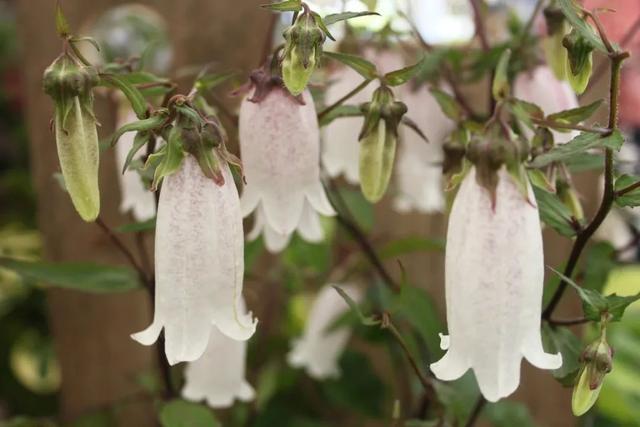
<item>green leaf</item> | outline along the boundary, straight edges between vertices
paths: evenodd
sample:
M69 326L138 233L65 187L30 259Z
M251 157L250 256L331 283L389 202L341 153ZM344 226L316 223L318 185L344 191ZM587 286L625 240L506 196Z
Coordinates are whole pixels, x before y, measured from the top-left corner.
M176 399L163 404L160 409L159 414L159 421L163 427L221 427L221 425L216 419L211 411L205 406L197 403Z
M118 75L112 74L102 74L100 84L102 86L119 89L128 99L134 112L139 119L146 119L148 107L145 98L139 90L125 79Z
M112 146L117 143L121 136L128 132L148 132L157 128L161 125L166 121L166 115L160 114L156 114L149 118L141 120L134 122L128 123L116 130L112 136L111 141ZM138 149L141 147L140 145Z
M532 118L539 119L544 119L544 113L541 108L537 105L523 100L517 99L513 99L509 102L509 106L512 113L529 128L534 131L536 125L533 123Z
M122 174L124 174L133 160L134 157L141 148L149 143L151 136L148 132L139 132L135 135L132 147L129 151L123 165Z
M363 16L367 16L374 15L380 16L380 14L376 12L365 11L363 12L346 12L328 15L323 18L324 24L328 26L338 22L355 18Z
M162 96L169 92L172 88L172 84L170 80L166 78L159 77L149 72L143 71L136 71L127 73L117 74L120 79L135 87L145 96ZM143 86L146 85L152 85L152 87L146 87L142 88L137 86Z
M379 256L384 259L396 258L403 255L420 252L440 252L444 250L445 245L444 241L440 240L428 239L420 237L409 237L407 238L395 240L389 243L379 251Z
M341 196L358 225L363 231L370 232L374 228L375 218L373 207L364 197L360 191L352 190L348 188L339 188L340 196Z
M391 86L397 86L405 83L417 76L423 75L434 63L434 55L432 54L423 55L423 58L415 64L392 72L387 73L384 77L386 83ZM435 58L438 59L438 63L440 62L439 58Z
M572 140L565 144L558 145L547 152L537 157L532 161L530 166L536 168L544 167L554 162L561 162L572 158L577 155L582 154L591 149L596 148L609 148L618 151L624 142L624 138L620 131L616 130L610 136L604 136L594 133L584 132Z
M615 257L616 253L615 248L608 242L598 242L591 245L586 256L583 285L586 288L598 291L602 291L608 280L610 273L616 265Z
M155 217L145 221L126 224L116 228L116 231L123 233L136 233L150 231L154 230L156 225L156 219Z
M640 206L640 187L619 196L618 195L615 199L616 204L621 207L633 207ZM640 177L633 176L624 174L617 178L615 182L615 191L618 192L630 186L640 182Z
M226 82L235 76L237 72L226 72L224 73L212 73L206 74L198 78L195 83L195 87L197 91L201 93L211 90L220 85Z
M55 15L56 27L56 31L60 37L64 38L70 35L71 32L70 27L61 7L59 0L56 4L56 11Z
M492 87L492 95L497 102L505 99L509 96L510 88L508 74L508 69L511 56L511 49L506 49L502 54L496 68L495 74Z
M443 91L437 88L433 87L430 91L438 103L441 109L445 115L455 122L459 122L463 118L463 114L462 109L457 102L454 97Z
M570 278L558 271L552 268L549 268L567 283L576 290L582 302L583 311L586 318L593 321L600 321L603 313L606 313L608 309L607 299L599 292L594 290L583 288L578 285Z
M576 125L590 118L599 108L602 104L604 100L600 99L588 105L572 109L562 111L549 115L548 119L559 123ZM563 131L563 129L559 129L557 130Z
M320 127L326 126L336 119L346 117L362 117L363 113L359 106L351 105L340 105L332 110L327 114L322 117L319 123Z
M607 50L599 35L594 30L585 20L580 17L579 12L573 0L558 0L557 3L565 17L578 32L589 41L592 45L603 53L607 53Z
M575 220L570 210L559 198L556 194L547 191L533 184L533 189L539 208L541 221L555 230L562 235L571 237L577 233L574 227Z
M380 320L376 319L372 316L365 316L360 309L357 303L343 290L339 287L334 285L333 287L344 300L348 305L352 311L356 313L362 324L366 326L374 326L380 324Z
M151 164L155 164L156 166L153 179L152 190L155 191L163 178L176 172L180 167L184 158L185 154L182 148L180 132L179 128L173 128L170 133L167 144L163 146L161 150L148 157L146 167Z
M498 402L488 405L483 415L490 421L493 427L511 427L515 426L522 427L536 427L537 425L534 421L528 407L524 404L520 402L515 402L503 400Z
M358 56L342 53L325 51L323 55L332 59L336 60L353 69L366 79L371 80L377 78L377 70L374 64Z
M631 304L639 300L640 300L640 293L632 296L619 296L615 294L609 295L605 297L607 301L607 306L608 313L612 316L610 321L620 321L622 318L627 307Z
M47 283L58 287L92 293L110 293L130 291L139 288L140 284L136 273L129 268L108 266L90 263L54 263L25 261L3 257L0 257L0 268L5 268L12 271L25 279L30 281Z
M264 4L260 6L260 7L274 11L279 12L298 12L302 10L302 4L301 0L286 0L281 2L276 3Z
M562 356L562 363L561 367L551 372L555 379L565 386L572 386L577 375L581 367L579 359L582 352L583 344L577 336L567 328L563 327L552 328L546 322L542 328L542 338L545 350L550 353L555 353L560 352Z

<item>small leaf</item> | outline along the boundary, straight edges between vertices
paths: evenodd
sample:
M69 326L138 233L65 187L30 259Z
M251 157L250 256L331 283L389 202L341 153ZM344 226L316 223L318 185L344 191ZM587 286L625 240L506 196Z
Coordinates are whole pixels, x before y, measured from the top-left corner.
M600 99L588 105L555 113L548 116L549 120L556 122L575 125L584 121L591 117L599 108L602 104L604 100Z
M325 16L323 20L324 24L328 26L338 22L355 18L363 16L367 16L374 15L380 16L380 14L376 12L365 11L363 12L347 12L332 14Z
M145 167L151 164L155 164L156 168L154 174L152 189L153 191L157 190L159 184L163 178L176 172L180 167L185 156L180 139L180 130L173 127L166 145L164 145L160 151L151 155L147 160Z
M46 283L58 287L92 293L106 293L130 291L139 288L140 284L136 273L129 268L108 266L89 263L54 263L25 261L3 257L0 257L0 268L7 268L27 280Z
M615 294L609 295L604 298L606 298L608 307L607 306L608 313L612 316L610 320L613 321L620 321L622 318L627 307L640 299L640 293L632 296L619 296Z
M146 132L138 132L134 138L133 142L132 147L128 153L123 165L122 174L124 174L133 160L134 157L141 148L147 144L150 140L151 136Z
M430 59L427 55L420 60L420 61L413 65L388 73L384 77L384 79L387 84L391 86L398 86L403 84L407 82L416 76L421 74L424 70L430 63Z
M502 54L496 68L492 89L492 95L496 101L500 101L506 99L510 92L510 88L508 76L508 69L511 56L511 49L506 49Z
M544 119L544 113L541 108L537 105L523 100L517 99L513 99L509 104L510 109L513 114L529 128L533 131L536 127L532 120L533 119Z
M377 70L374 64L358 56L348 54L333 52L324 52L323 55L332 59L336 60L353 69L366 79L371 80L377 78Z
M159 415L159 420L162 427L221 427L221 425L214 416L211 410L204 405L179 399L176 399L163 404L160 408Z
M603 53L607 53L607 50L599 35L594 30L587 22L579 16L579 13L573 0L558 0L557 3L566 18L575 29L583 36L588 39L592 45Z
M430 89L430 91L438 103L441 109L445 115L455 122L459 122L463 118L463 114L462 109L457 102L452 96L445 92L435 87Z
M351 105L341 105L331 110L328 114L327 114L322 117L319 123L320 127L326 126L335 120L340 118L347 117L359 117L363 116L363 112L361 110L359 106Z
M373 317L371 316L365 316L360 309L357 303L343 290L337 286L332 286L339 294L349 306L351 310L357 314L362 324L366 326L372 326L379 325L381 322Z
M615 201L618 206L623 207L633 207L640 206L640 187L616 197ZM624 174L617 178L615 182L615 191L618 192L630 186L640 182L640 177L633 176Z
M610 136L604 136L594 133L584 132L572 140L565 144L558 145L547 152L537 157L532 161L530 166L536 168L544 167L554 162L560 162L568 160L577 155L582 154L591 149L596 148L609 148L618 151L624 142L624 138L620 131L616 130Z
M147 103L144 97L140 91L126 80L115 74L101 74L101 85L106 87L117 88L126 96L130 103L132 108L140 120L147 118Z
M166 119L166 115L161 114L157 114L152 117L134 122L129 123L123 126L116 130L111 139L111 144L115 145L123 134L130 132L147 132L153 130L157 128L164 123Z
M583 311L586 318L593 321L600 321L603 313L607 313L608 306L607 299L597 291L581 287L575 283L572 279L554 269L549 267L549 268L567 283L576 290L582 302Z
M220 85L224 83L236 75L236 72L226 72L224 73L212 73L206 74L198 78L195 83L195 87L200 93L205 92L211 90Z
M560 352L562 356L562 364L560 368L552 371L553 377L565 386L572 386L581 366L579 361L583 348L582 342L572 331L564 327L551 328L546 322L542 328L542 338L545 350L550 353L555 353Z
M298 12L302 10L302 4L301 0L286 0L281 2L276 3L264 4L260 6L260 7L274 11L279 12Z
M573 225L575 221L569 208L561 201L557 195L546 191L533 184L533 190L538 204L541 221L555 230L562 235L570 237L575 235L576 231Z
M56 24L56 31L60 37L64 38L70 35L71 30L67 20L64 14L61 6L59 0L56 5L56 14L55 18Z

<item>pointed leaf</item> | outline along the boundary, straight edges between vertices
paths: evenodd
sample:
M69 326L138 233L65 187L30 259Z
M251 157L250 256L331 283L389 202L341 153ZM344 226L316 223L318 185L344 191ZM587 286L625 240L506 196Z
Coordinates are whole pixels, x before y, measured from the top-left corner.
M544 167L554 162L559 162L568 160L577 155L582 154L591 149L596 148L608 148L618 151L624 142L624 138L620 131L616 130L610 136L604 136L594 133L584 132L572 140L565 144L555 146L549 151L537 157L532 161L530 166L536 168Z
M337 119L344 117L359 117L363 116L363 112L361 110L359 106L351 105L340 105L332 110L327 114L322 117L319 123L321 127L325 126Z
M374 64L358 56L343 53L333 52L324 52L323 55L340 62L356 71L366 79L371 80L377 78L377 70Z
M375 319L371 316L365 316L360 309L357 303L343 290L337 286L332 286L339 294L349 306L351 310L357 314L362 324L366 326L372 326L379 325L380 321Z
M544 348L549 353L555 353L560 352L562 356L562 364L560 368L552 371L553 377L565 386L572 386L581 366L579 361L583 348L582 342L572 331L564 327L551 328L546 322L542 328L542 337Z
M533 184L533 189L539 209L541 221L555 230L562 235L570 237L575 235L576 231L573 225L575 221L569 208L559 199L557 195L544 190Z
M376 12L365 11L363 12L346 12L328 15L323 18L324 24L328 26L338 22L355 18L363 16L367 16L374 15L380 16L380 14Z
M640 187L635 189L627 192L622 195L616 197L615 201L618 206L623 207L633 207L640 206ZM624 174L617 178L615 182L615 190L618 192L630 186L640 182L640 177L628 175Z
M608 303L606 298L597 291L584 288L578 285L570 278L558 271L550 267L550 269L572 287L576 290L582 302L583 311L586 318L593 321L600 321L603 313L606 313L608 309Z
M281 2L276 3L264 4L260 6L260 7L274 11L279 12L298 12L302 10L302 4L301 0L286 0Z
M102 86L119 89L128 99L134 112L139 119L145 119L147 116L147 112L148 108L146 100L140 91L126 80L115 74L102 74L100 84Z
M599 108L602 104L604 100L600 99L588 105L555 113L548 116L549 120L561 123L576 125L590 118Z
M56 24L56 31L60 37L64 38L70 35L70 27L61 7L59 0L56 5L56 14L55 18Z

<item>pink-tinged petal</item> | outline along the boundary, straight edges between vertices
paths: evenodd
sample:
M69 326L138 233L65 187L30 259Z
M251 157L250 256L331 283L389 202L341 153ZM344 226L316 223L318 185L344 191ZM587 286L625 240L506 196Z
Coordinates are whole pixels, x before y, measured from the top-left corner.
M324 237L324 233L318 213L314 210L308 201L305 204L300 223L297 230L301 237L308 242L317 243L322 241Z
M182 396L186 399L196 401L205 400L210 407L215 408L232 407L234 400L249 401L253 399L255 395L254 389L245 381L245 369L247 342L234 340L222 334L217 329L212 329L207 348L204 353L199 359L188 364L185 370L185 384L182 390Z
M302 337L293 341L292 348L287 358L289 364L293 367L304 368L311 377L321 380L329 378L334 378L340 375L338 363L351 335L351 329L343 327L329 332L330 327L343 313L349 309L347 304L330 284L321 289L313 304L305 325L305 329ZM338 285L356 302L362 299L362 290L352 285Z
M493 209L489 192L477 183L473 167L461 184L450 214L445 261L447 316L450 346L444 358L431 366L438 379L451 380L462 374L465 365L473 369L483 395L492 402L511 394L519 384L521 359L525 357L540 367L546 369L555 369L561 365L561 356L544 353L541 343L540 320L544 274L543 248L538 209L523 197L512 178L504 168L500 170L496 194L496 205ZM529 184L528 200L535 200Z
M155 312L153 324L148 330L133 337L144 344L150 344L151 337L157 338L160 328L165 327L165 351L170 364L198 359L206 349L211 330L215 326L224 334L235 340L246 340L254 333L256 325L250 314L244 314L240 309L244 266L243 249L243 233L238 194L228 167L222 169L227 184L219 186L204 176L195 158L187 154L179 171L165 178L160 198L156 230L156 277Z
M319 181L314 183L307 189L306 193L307 200L310 205L313 209L322 215L327 216L332 216L337 215L331 204L327 196L324 188Z
M546 115L553 114L565 110L579 107L578 99L568 83L557 79L550 68L546 66L539 66L528 72L524 72L519 74L514 84L514 95L518 98L537 105L541 108ZM555 142L561 144L569 141L577 136L579 132L573 131L564 133L553 131ZM531 130L525 129L525 135L530 139L533 134Z

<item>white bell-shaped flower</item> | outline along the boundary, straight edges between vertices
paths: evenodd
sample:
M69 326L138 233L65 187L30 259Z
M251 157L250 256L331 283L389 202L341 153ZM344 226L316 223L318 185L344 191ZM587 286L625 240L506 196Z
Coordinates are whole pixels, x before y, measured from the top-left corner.
M246 217L257 210L251 239L263 232L269 243L268 249L275 252L285 247L292 233L297 230L304 239L316 242L323 239L318 214L330 216L335 214L320 180L320 133L314 105L310 93L306 90L302 95L303 104L292 97L282 88L273 88L260 102L251 102L251 95L243 101L240 112L239 130L242 159L247 182L241 198L242 215Z
M445 265L447 316L449 336L444 336L441 345L447 352L442 359L431 365L431 369L438 379L447 381L459 378L470 368L474 370L481 392L487 400L494 402L513 393L519 385L522 357L540 369L558 369L562 363L562 355L545 353L541 343L540 320L544 275L542 236L538 210L531 187L528 182L528 201L504 167L499 171L495 205L493 208L490 192L476 182L476 171L474 166L463 181L453 204L449 220Z
M213 327L205 353L197 360L189 363L185 370L185 383L181 394L186 400L199 401L205 400L208 405L213 408L226 408L232 406L236 399L245 402L253 400L255 396L255 392L252 386L245 380L245 372L247 341L239 341L229 338Z
M229 167L224 163L221 167L226 184L219 186L204 175L196 159L186 154L180 169L164 179L160 197L156 228L155 249L156 282L155 295L155 313L153 322L147 329L131 336L144 345L153 345L164 327L165 353L170 364L196 360L201 357L207 347L212 328L216 328L230 339L247 340L255 333L256 322L250 313L246 314L241 304L244 267L244 246L242 222L238 193Z
M415 122L428 138L429 142L425 142L415 131L405 126L401 126L401 138L396 169L396 194L394 200L394 208L399 212L404 213L415 211L428 214L442 212L445 207L444 186L442 177L444 156L442 145L446 136L454 129L454 124L442 111L434 97L426 86L422 85L416 91L407 86L401 93L401 99L408 107L407 116Z
M342 174L348 182L355 185L359 183L359 135L364 121L363 117L346 117L336 119L323 128L323 140L322 163L329 176L333 178ZM359 85L363 80L362 76L349 67L340 67L329 76L330 84L325 93L326 105L331 105ZM350 99L348 103L352 105L358 105L370 101L375 87L375 83L370 83L367 87Z
M121 196L120 211L124 214L131 212L135 220L140 221L144 221L153 218L156 212L155 198L153 192L146 188L140 175L134 170L128 170L123 173L118 173ZM128 132L121 136L115 148L116 160L117 168L118 172L122 171L126 161L129 151L132 149L136 132ZM117 116L117 129L129 123L134 122L139 120L135 113L124 100L118 109ZM133 161L140 160L144 157L144 147L134 157Z
M341 374L338 363L351 335L351 330L347 327L340 327L334 330L330 330L334 323L350 308L332 285L326 285L320 290L313 303L305 325L303 336L292 343L292 349L288 355L288 362L291 366L305 369L310 377L320 380L337 377ZM362 299L362 290L353 285L336 285L344 291L356 302Z
M514 84L514 96L525 101L538 105L547 116L564 110L579 108L579 103L577 97L568 82L558 80L551 69L545 65L541 65L530 71L521 73L517 77ZM563 132L553 131L554 139L557 144L562 144L571 140L577 136L579 132L575 131ZM525 134L529 139L533 134L530 129L525 129Z

